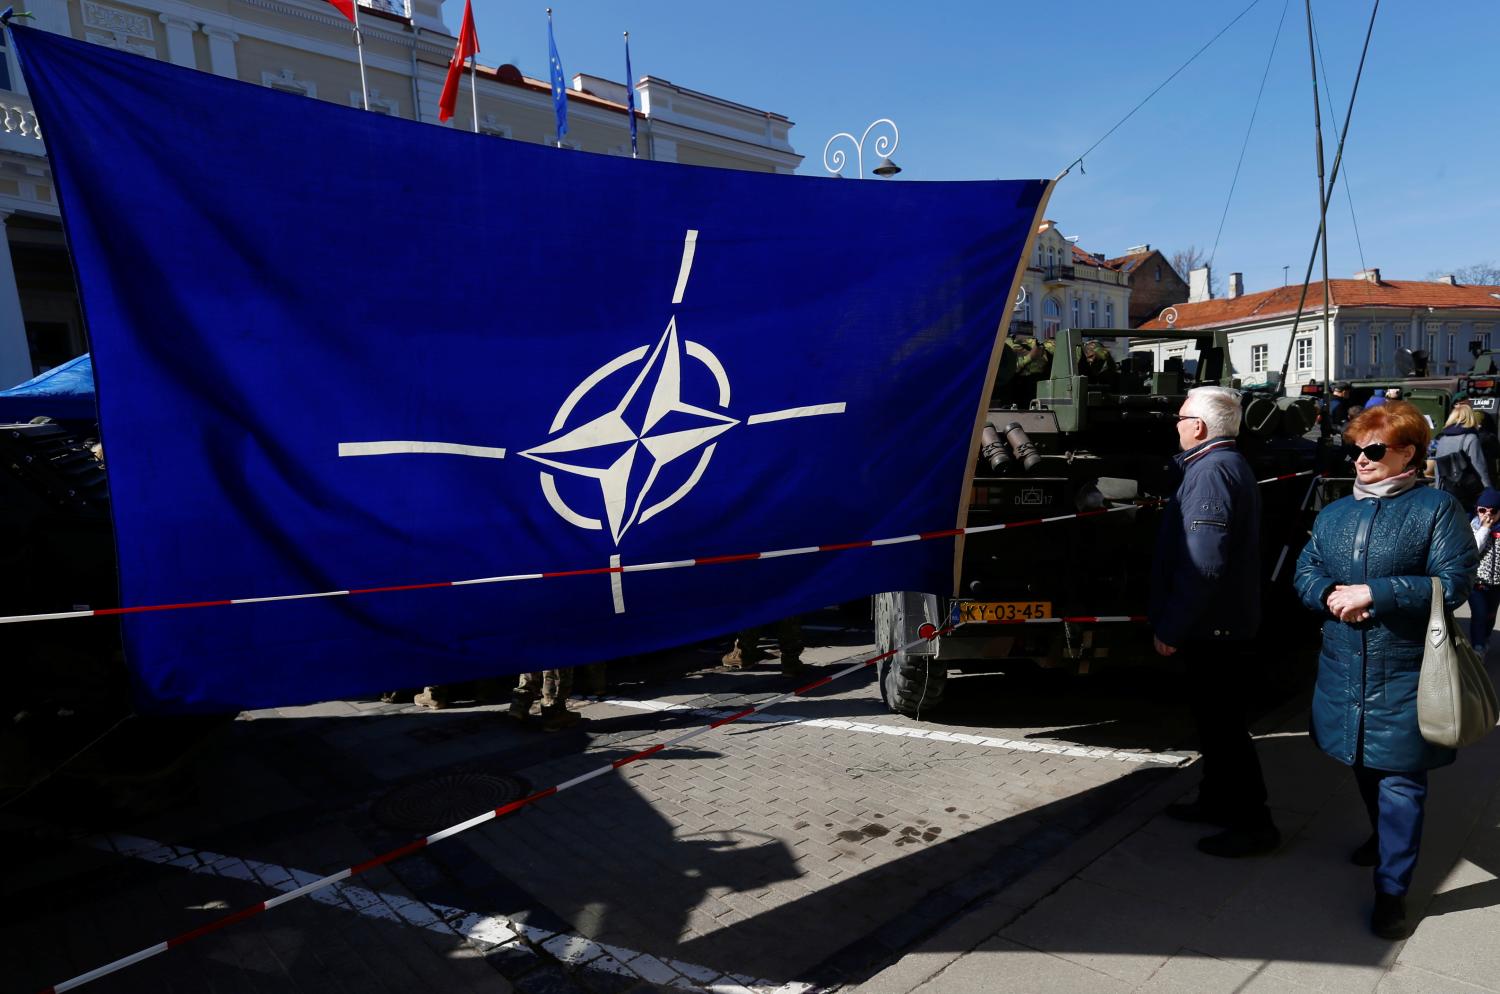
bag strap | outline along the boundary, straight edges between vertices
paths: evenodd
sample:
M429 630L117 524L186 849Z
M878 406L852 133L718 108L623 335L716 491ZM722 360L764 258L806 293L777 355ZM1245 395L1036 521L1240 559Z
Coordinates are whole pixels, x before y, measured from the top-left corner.
M1429 644L1435 648L1441 645L1447 634L1446 614L1441 580L1437 577L1431 577L1432 589L1432 595L1427 632Z

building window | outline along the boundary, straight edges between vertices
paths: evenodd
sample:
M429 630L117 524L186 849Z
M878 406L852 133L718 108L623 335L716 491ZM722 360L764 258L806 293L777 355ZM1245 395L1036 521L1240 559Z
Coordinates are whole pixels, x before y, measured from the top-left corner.
M1081 302L1079 297L1073 296L1070 302L1070 316L1071 320L1070 327L1075 328L1081 327Z
M1451 362L1456 362L1458 359L1456 348L1456 334L1450 332L1447 336L1446 357Z
M1398 352L1405 347L1405 337L1403 332L1398 331L1393 334L1393 349Z
M1352 369L1355 362L1355 335L1346 333L1343 337L1343 365Z
M7 37L4 32L0 32L0 89L9 91L13 89L9 64L9 57Z
M1471 343L1477 343L1481 351L1488 351L1490 348L1490 331L1476 328L1476 332L1471 339Z
M1022 306L1022 319L1029 324L1033 321L1032 306L1032 300L1030 295L1028 294Z
M1115 328L1114 317L1114 306L1112 301L1107 301L1105 305L1105 326L1111 328Z
M1371 330L1370 337L1370 351L1369 360L1371 364L1378 364L1380 361L1380 337L1379 330Z
M1296 367L1298 371L1310 371L1313 367L1313 339L1309 337L1298 337L1296 347Z
M1160 282L1162 277L1161 265L1157 264L1155 268L1155 282Z
M1061 307L1055 297L1049 297L1044 300L1043 311L1043 331L1046 337L1053 338L1061 327Z
M1090 299L1089 304L1089 327L1094 328L1098 328L1098 303L1096 299Z
M1251 345L1251 373L1266 373L1268 366L1269 345L1265 344Z

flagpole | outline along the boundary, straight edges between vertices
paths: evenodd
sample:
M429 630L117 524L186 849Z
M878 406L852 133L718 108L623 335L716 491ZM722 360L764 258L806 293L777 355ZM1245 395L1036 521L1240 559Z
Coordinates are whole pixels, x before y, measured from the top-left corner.
M552 8L548 7L546 10L548 20L549 42L549 48L555 50L555 40L553 36L552 19ZM557 135L555 146L560 149L562 147L560 130ZM556 99L554 92L554 104ZM549 65L549 73L551 68Z
M479 124L477 108L477 54L470 56L471 82L471 96L473 119L473 133L479 134Z
M354 30L360 74L363 108L367 112L369 108L369 97L366 76L366 69L363 54L363 46L362 33L359 21L359 0L352 0Z
M626 74L627 104L631 137L632 159L638 158L634 97L634 86L629 53L629 31L623 32L626 55Z

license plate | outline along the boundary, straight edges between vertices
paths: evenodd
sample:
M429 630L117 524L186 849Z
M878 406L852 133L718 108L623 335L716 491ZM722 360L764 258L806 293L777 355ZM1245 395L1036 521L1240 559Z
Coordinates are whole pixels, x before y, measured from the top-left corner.
M1021 601L987 602L958 601L954 603L952 611L954 624L1014 622L1048 618L1052 617L1052 604L1047 601Z

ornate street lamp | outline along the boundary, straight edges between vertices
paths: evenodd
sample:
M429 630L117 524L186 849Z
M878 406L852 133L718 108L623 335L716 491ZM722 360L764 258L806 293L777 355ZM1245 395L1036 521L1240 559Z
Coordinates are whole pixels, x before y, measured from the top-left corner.
M832 136L825 145L824 156L824 169L833 175L842 177L842 171L848 159L844 148L832 149L833 144L841 138L847 139L856 151L858 178L863 178L863 148L865 141L876 127L883 124L889 126L890 134L877 134L873 149L874 154L880 157L880 163L871 171L876 175L889 178L902 170L890 157L899 142L899 132L894 122L887 118L881 118L871 123L858 139L848 132L841 132Z

